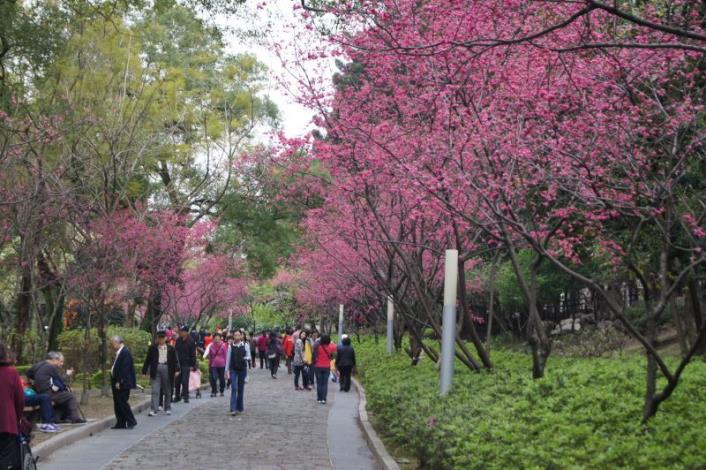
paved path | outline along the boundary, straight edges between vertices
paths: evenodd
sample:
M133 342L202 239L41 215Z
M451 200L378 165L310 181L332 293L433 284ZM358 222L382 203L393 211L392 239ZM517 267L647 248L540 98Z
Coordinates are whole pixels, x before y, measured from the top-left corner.
M40 470L67 469L83 470L104 468L109 470L151 468L158 462L169 462L180 468L202 469L231 468L261 470L290 469L294 470L305 469L365 470L378 468L357 424L357 392L344 393L338 392L338 385L331 383L329 387L329 405L316 404L314 392L294 392L292 380L285 370L279 372L279 380L272 380L267 372L258 370L250 375L245 394L245 413L234 418L229 416L229 393L223 398L209 398L208 393L200 400L192 399L190 404L175 404L172 417L162 415L151 418L143 414L138 417L138 425L133 431L107 430L56 452L40 465Z

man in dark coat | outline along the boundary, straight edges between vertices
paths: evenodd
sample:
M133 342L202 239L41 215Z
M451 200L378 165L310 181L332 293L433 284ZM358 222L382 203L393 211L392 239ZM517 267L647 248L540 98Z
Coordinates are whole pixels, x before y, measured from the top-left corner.
M350 392L351 382L351 377L352 371L356 364L355 352L351 344L350 338L345 333L342 337L341 345L338 345L336 357L336 366L340 373L340 390L346 392Z
M64 355L58 352L52 351L47 353L46 360L33 365L26 373L27 377L31 380L35 391L40 394L48 394L51 398L52 402L60 409L63 416L63 421L73 423L85 423L81 416L77 400L73 394L68 388L65 381L69 378L61 375L60 370L64 364ZM71 375L74 371L70 368L66 374Z
M123 339L118 336L114 336L111 340L112 345L116 352L116 356L115 361L111 370L111 382L116 420L116 423L113 429L133 429L137 424L129 403L130 390L136 387L136 377L132 355L124 343Z
M149 373L151 384L151 410L148 416L153 416L157 414L160 403L160 395L164 394L164 410L167 415L171 414L171 391L178 363L176 352L174 347L166 343L166 333L160 330L157 334L156 343L150 346L142 369L143 374Z
M189 378L191 370L196 370L196 344L189 334L188 326L183 326L179 333L179 337L175 343L175 347L180 369L179 370L179 377L176 383L175 397L174 402L179 402L183 396L185 404L189 402Z

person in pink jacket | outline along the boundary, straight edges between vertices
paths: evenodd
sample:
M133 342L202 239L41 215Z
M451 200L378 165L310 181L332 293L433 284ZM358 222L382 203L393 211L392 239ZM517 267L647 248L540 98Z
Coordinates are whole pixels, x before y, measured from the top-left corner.
M209 379L212 391L211 397L217 396L217 392L220 391L220 396L224 396L225 384L225 371L228 349L228 345L222 341L222 335L219 333L214 333L212 344L209 344L204 354L209 360Z

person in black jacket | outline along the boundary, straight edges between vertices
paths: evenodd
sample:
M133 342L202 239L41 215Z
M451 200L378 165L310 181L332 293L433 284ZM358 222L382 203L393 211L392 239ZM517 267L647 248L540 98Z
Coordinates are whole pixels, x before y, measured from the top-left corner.
M50 351L47 355L45 360L34 365L26 372L26 376L31 380L35 391L40 394L48 394L59 409L61 415L63 415L63 422L76 423L85 423L81 416L78 402L73 394L66 385L65 381L68 381L69 376L73 374L73 369L68 369L66 377L62 376L60 371L64 364L64 356L61 352Z
M196 345L191 337L187 326L183 326L179 333L179 337L175 343L175 347L179 365L179 377L176 383L176 388L174 402L179 402L183 398L185 403L189 403L189 378L191 370L196 370Z
M151 410L147 416L155 416L159 410L160 402L160 395L164 393L164 410L167 415L171 415L171 393L172 385L176 371L178 361L176 351L173 346L166 344L166 333L160 330L157 334L156 343L150 346L142 368L143 376L149 372L151 387Z
M132 355L124 343L123 339L119 336L114 336L111 340L112 345L116 352L116 358L111 371L111 382L116 420L116 423L113 429L133 429L137 424L129 403L130 390L136 387L136 377Z
M350 392L351 382L351 377L352 371L356 364L355 352L351 344L351 340L347 335L343 335L341 343L337 349L336 362L336 366L340 373L340 390L346 392Z
M269 364L269 368L273 379L277 379L277 376L276 376L279 365L280 358L282 353L282 344L277 331L271 331L267 351Z

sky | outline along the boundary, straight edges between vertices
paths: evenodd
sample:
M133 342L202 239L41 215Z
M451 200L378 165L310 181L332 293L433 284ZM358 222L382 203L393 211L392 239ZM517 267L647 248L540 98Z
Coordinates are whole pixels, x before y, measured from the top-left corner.
M266 92L277 105L280 111L282 130L287 137L297 137L312 129L311 122L313 112L297 102L296 98L289 92L283 82L291 84L290 72L282 66L282 62L272 48L275 43L281 44L284 58L288 60L295 59L297 47L304 47L308 41L318 41L316 32L307 30L300 15L292 7L300 2L291 0L272 0L264 1L247 0L238 13L231 15L219 15L214 18L215 23L226 32L226 42L228 53L253 53L257 59L268 67L269 71L267 78ZM326 63L323 74L329 77L334 73L333 63ZM251 31L258 33L258 38L247 33ZM269 31L264 36L261 31Z

